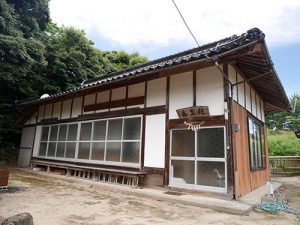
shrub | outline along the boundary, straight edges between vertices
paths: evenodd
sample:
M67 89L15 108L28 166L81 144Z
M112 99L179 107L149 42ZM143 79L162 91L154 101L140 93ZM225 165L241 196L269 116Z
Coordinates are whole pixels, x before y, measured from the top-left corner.
M290 131L285 131L277 130L275 131L269 131L268 136L269 155L272 156L300 156L300 140L296 137L294 132Z

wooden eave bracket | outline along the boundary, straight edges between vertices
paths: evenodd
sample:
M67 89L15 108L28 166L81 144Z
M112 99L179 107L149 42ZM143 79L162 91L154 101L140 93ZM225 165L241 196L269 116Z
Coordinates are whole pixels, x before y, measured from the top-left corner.
M254 77L247 79L245 79L241 81L231 85L233 86L233 87L243 83L251 81L262 77L270 74L274 71L271 70L269 71L268 71L264 73Z

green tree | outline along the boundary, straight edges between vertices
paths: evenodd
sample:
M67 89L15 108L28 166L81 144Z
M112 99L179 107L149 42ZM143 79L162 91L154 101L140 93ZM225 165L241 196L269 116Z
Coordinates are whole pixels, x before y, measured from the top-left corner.
M281 130L286 129L290 130L295 131L300 129L300 95L295 93L290 99L290 104L292 108L292 111L288 112L281 112L269 113L266 118L266 123L268 127L272 129L275 128Z

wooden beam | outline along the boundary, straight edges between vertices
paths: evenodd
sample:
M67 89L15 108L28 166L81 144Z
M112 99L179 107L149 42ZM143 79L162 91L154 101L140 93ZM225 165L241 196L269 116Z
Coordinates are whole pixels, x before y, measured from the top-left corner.
M109 102L101 103L90 105L84 106L84 112L87 112L97 110L114 108L131 106L134 105L139 105L144 104L145 97L143 96L139 97L129 98L126 100L127 99L113 101Z
M263 77L272 73L272 71L267 71L269 72L266 72L260 75L247 79L244 80L236 83L234 84L231 85L234 86L241 84L245 82L248 82L259 78Z

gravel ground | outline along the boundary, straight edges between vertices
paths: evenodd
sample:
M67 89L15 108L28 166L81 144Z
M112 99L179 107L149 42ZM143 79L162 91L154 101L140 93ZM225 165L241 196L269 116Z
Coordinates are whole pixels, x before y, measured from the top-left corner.
M35 173L17 170L10 170L9 190L0 192L0 222L2 217L5 218L23 212L28 212L33 216L35 225L61 225L76 224L93 225L104 224L108 225L147 224L186 224L243 225L257 224L268 225L266 224L298 225L300 221L295 215L283 212L276 214L271 214L263 212L252 211L249 216L240 216L223 213L208 209L180 204L176 204L164 201L159 201L147 198L142 198L129 194L120 193L111 186L110 190L100 184L93 186L93 182L88 182L77 178L61 179L59 175L51 176L46 176L42 173ZM300 177L294 177L290 178L276 178L277 181L284 182L285 186L282 190L290 201L291 206L300 208Z

